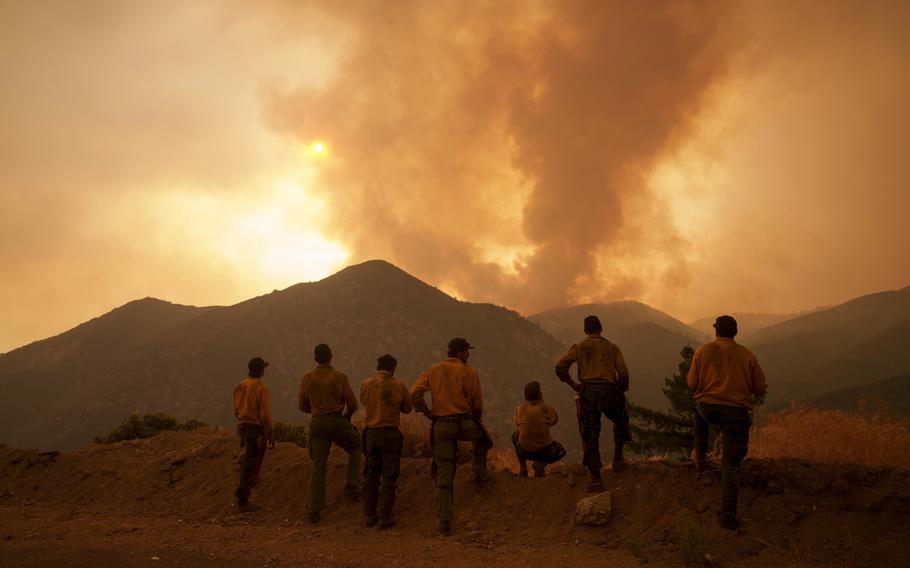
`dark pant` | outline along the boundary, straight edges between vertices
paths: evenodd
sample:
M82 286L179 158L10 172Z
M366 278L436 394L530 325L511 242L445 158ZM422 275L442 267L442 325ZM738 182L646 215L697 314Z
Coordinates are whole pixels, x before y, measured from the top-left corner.
M378 504L378 516L383 519L391 518L397 490L397 482L400 472L400 463L403 441L403 437L399 429L394 427L387 428L367 428L363 435L363 450L365 459L364 474L364 512L367 517L376 517Z
M737 513L738 494L741 463L747 454L751 416L748 410L741 407L722 405L696 403L695 428L696 453L703 456L707 450L709 429L709 424L715 424L723 435L722 452L722 519L735 520Z
M562 459L566 455L566 451L561 443L554 441L540 450L532 452L525 449L519 444L519 434L517 431L512 434L512 440L519 462L531 461L546 464L552 464Z
M332 443L336 444L349 454L346 476L346 489L355 490L359 483L359 476L361 445L359 434L348 418L338 415L316 415L310 421L310 429L308 443L309 454L312 462L310 479L308 508L311 513L321 512L325 505L325 491L327 463Z
M454 481L458 451L458 441L473 441L473 467L475 480L482 481L487 475L487 453L492 445L486 432L478 421L471 417L458 415L438 418L434 420L432 430L434 459L436 470L436 497L438 519L452 521L454 514Z
M241 445L245 448L245 452L241 469L239 486L235 494L241 503L247 503L252 487L256 484L266 449L266 444L262 437L263 432L261 426L253 424L239 424L238 431L241 438Z
M602 465L599 448L599 443L601 428L601 414L605 415L613 424L614 443L623 443L632 440L629 428L629 418L626 408L626 402L624 394L613 383L599 382L584 382L579 393L581 406L581 434L584 454L583 463L593 475L599 475Z

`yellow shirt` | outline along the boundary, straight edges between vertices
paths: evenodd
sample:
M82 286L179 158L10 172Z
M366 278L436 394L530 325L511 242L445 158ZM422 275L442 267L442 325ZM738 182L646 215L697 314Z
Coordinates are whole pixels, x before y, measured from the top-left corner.
M308 404L311 409L310 413L314 416L338 413L344 413L346 405L349 412L355 411L358 405L348 378L345 374L334 369L331 365L321 364L304 375L301 381L299 391L299 404L302 411Z
M582 382L589 380L602 380L616 384L623 390L627 390L629 381L629 371L619 347L598 334L590 334L582 341L573 345L569 349L558 361L556 365L556 374L564 381L570 378L569 369L573 363L577 363L578 379Z
M270 397L270 393L268 389L259 378L247 377L235 387L233 395L235 414L239 424L253 424L262 426L267 435L272 431L272 415Z
M363 382L360 392L360 400L364 406L366 415L364 425L369 428L390 427L400 427L400 413L409 413L412 409L408 389L402 382L395 378L387 371L379 371Z
M516 407L514 414L514 421L518 429L520 446L529 452L533 452L541 450L553 442L549 429L558 422L558 416L555 408L541 401L528 401Z
M411 389L411 402L417 410L427 409L423 394L429 391L432 397L432 407L430 411L433 416L440 417L462 414L468 414L478 419L482 418L483 406L479 376L476 370L459 359L451 357L429 368L420 376Z
M765 394L767 389L765 376L754 354L748 349L727 338L718 338L714 341L701 346L695 351L687 379L688 387L693 390L693 398L702 403L744 407L750 409L753 405L752 396Z

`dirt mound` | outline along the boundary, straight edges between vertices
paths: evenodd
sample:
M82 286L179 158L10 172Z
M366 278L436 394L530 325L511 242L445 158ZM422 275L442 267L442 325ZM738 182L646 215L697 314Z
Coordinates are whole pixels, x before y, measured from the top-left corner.
M449 540L436 536L433 495L428 460L404 459L397 509L402 523L389 533L363 529L359 506L342 500L344 454L332 454L324 524L313 527L304 522L309 462L306 450L284 443L267 455L261 482L252 497L262 510L238 517L232 508L241 451L236 437L226 432L167 433L145 440L89 447L60 454L0 448L0 512L9 525L0 529L0 563L12 554L45 556L69 547L101 553L97 565L106 565L99 548L113 542L118 550L162 555L192 563L199 558L228 564L237 556L259 566L300 560L328 566L370 566L393 561L416 565L529 561L537 565L610 562L618 566L636 566L646 561L659 566L698 565L753 566L805 564L856 566L904 566L910 546L910 472L860 467L808 464L791 460L750 460L744 466L741 512L748 530L736 536L715 526L720 490L719 475L696 476L690 467L654 461L639 462L623 473L604 476L613 497L613 518L606 528L583 527L572 524L575 504L584 494L585 472L578 466L555 467L545 479L520 479L509 471L496 471L494 488L482 491L469 482L470 466L460 468L456 485L457 535ZM253 536L263 545L257 547L246 541Z

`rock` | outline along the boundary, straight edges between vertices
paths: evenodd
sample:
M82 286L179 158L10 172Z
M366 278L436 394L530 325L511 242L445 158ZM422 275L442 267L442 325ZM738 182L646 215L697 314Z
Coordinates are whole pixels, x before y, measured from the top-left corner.
M608 524L612 513L612 496L609 491L605 491L592 496L582 499L577 503L574 521L577 524L591 526L604 526Z

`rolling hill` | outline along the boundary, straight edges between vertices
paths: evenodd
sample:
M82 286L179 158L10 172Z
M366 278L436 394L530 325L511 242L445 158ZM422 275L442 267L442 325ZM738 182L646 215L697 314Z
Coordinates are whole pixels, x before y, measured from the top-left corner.
M783 401L793 398L811 398L833 390L865 384L910 371L910 291L909 287L900 290L866 295L827 309L821 310L768 327L758 332L751 347L758 357L769 379L769 396L774 400Z
M904 374L858 386L840 389L815 397L809 401L815 406L851 411L857 410L864 401L868 401L872 406L868 410L877 411L879 403L884 405L886 411L900 415L910 415L910 374Z
M375 357L389 351L399 359L398 376L409 386L424 368L444 358L447 340L462 335L478 346L470 362L480 371L490 427L503 433L511 432L512 407L521 401L524 382L536 379L544 381L545 395L568 418L575 414L570 392L561 389L552 374L553 361L562 348L556 340L514 312L494 305L460 302L383 261L371 261L345 269L321 281L300 284L227 307L193 308L150 299L131 303L58 336L31 344L0 357L0 384L6 394L0 402L2 442L20 447L73 448L110 429L132 412L164 412L182 419L196 418L213 425L233 425L231 394L234 385L246 374L246 360L259 354L272 363L265 378L271 389L276 420L302 423L305 417L295 408L299 379L312 365L313 345L324 341L334 347L336 367L348 374L355 388L375 369ZM560 424L568 441L577 439L569 419Z

